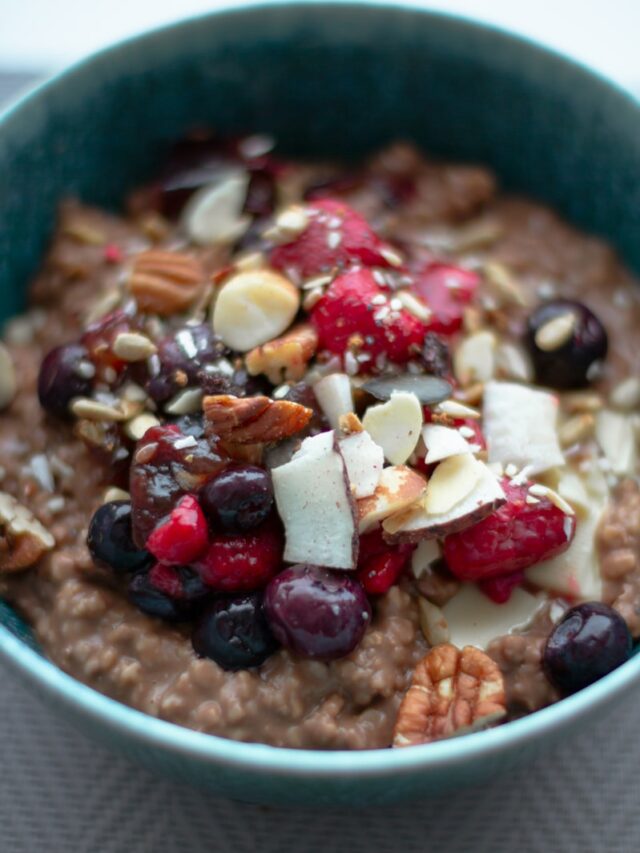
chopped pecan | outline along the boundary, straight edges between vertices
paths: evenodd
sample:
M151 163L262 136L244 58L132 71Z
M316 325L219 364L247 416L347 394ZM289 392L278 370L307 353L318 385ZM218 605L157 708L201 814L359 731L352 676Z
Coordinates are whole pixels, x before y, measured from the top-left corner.
M288 437L300 431L307 425L313 414L312 410L296 403L282 400L275 401L265 396L241 398L230 395L206 396L203 401L203 408L207 429L207 436L235 444L249 444L274 442Z
M28 509L19 503L9 494L0 491L0 572L12 572L28 568L34 565L45 552L53 548L55 541L53 537L33 515Z
M265 374L272 384L278 384L284 380L297 381L303 377L308 363L316 351L318 344L318 335L313 326L305 323L297 325L285 334L251 350L246 356L246 366L250 375Z
M419 662L414 671L411 685L401 704L394 730L393 747L400 747L426 743L488 726L506 715L506 703L503 677L497 665L487 654L474 646L466 646L461 650L450 644L434 646Z
M139 254L135 259L128 283L129 289L135 299L140 310L164 316L185 311L197 297L204 285L206 276L200 262L185 253L153 249Z

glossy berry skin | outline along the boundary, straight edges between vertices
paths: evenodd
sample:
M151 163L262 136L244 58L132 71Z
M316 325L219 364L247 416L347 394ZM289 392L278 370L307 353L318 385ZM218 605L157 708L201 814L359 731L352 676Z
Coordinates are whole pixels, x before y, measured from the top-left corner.
M341 269L354 264L376 267L390 267L389 261L382 255L385 245L362 216L342 201L324 198L306 206L309 222L306 228L288 243L274 247L270 258L271 266L302 280L328 272L336 268Z
M208 546L208 526L204 515L196 498L191 495L185 495L171 512L168 517L155 528L148 538L146 545L147 549L158 560L166 564L173 565L187 564L198 559L206 550Z
M148 615L152 616L171 622L187 621L193 617L197 604L202 601L202 597L176 596L176 587L162 576L163 566L158 573L155 566L150 572L141 572L133 576L129 584L128 591L129 600L140 610Z
M531 355L538 384L560 389L568 389L586 387L592 377L589 370L605 359L608 351L608 338L605 328L593 312L584 305L576 301L566 300L556 300L542 305L529 317L526 335L526 342ZM571 338L555 349L548 351L541 349L536 342L536 332L550 321L569 312L575 316L576 321Z
M448 345L442 336L430 331L424 337L419 356L419 360L424 369L427 374L446 379L450 378L452 374L451 358Z
M211 591L202 581L197 571L189 566L171 566L157 563L150 569L148 578L150 583L154 588L175 600L185 605L196 605L211 595Z
M114 354L113 345L116 338L119 334L135 330L136 325L132 317L123 310L117 310L106 315L88 326L82 336L81 341L88 351L91 360L95 366L98 379L112 386L117 384L127 367L127 363Z
M459 532L446 536L443 546L443 556L451 572L461 580L476 581L503 575L508 575L560 554L568 548L574 536L576 524L575 516L566 515L546 497L540 498L537 504L527 504L528 485L512 485L506 478L501 483L508 500L501 507L481 521Z
M404 363L419 353L427 328L420 320L403 308L390 308L394 295L379 286L370 270L362 268L354 268L337 277L313 308L309 316L318 333L320 349L342 355L348 350L354 337L364 342L359 352L360 370L369 372L376 367L376 357L383 356L393 363ZM365 361L365 354L370 357Z
M361 569L355 574L368 595L381 595L387 592L400 578L408 562L408 554L397 551L389 551L373 558Z
M234 671L259 666L277 649L277 643L270 630L262 609L262 594L253 592L229 597L221 597L211 603L201 615L193 631L192 640L193 647L198 656L210 658L225 670Z
M549 637L544 652L543 662L545 673L553 685L563 694L571 694L593 683L628 660L631 654L633 642L628 628L622 616L612 608L600 602L588 602L570 608L556 626Z
M525 578L523 571L518 571L510 574L498 576L479 581L478 584L479 589L491 600L495 603L500 604L506 603L510 598L515 588L523 582Z
M269 473L263 469L252 465L236 464L230 466L204 486L200 493L200 503L212 527L234 532L241 532L253 529L266 521L272 510L274 499L273 489Z
M38 398L43 409L48 413L60 418L71 419L69 405L74 398L80 396L89 396L92 390L91 365L87 349L80 344L70 343L53 349L46 355L41 364L38 379Z
M413 274L413 290L426 304L433 314L429 322L429 331L446 336L454 334L461 329L465 307L471 302L480 283L480 279L477 273L451 264L429 262Z
M185 387L199 385L199 373L206 368L221 379L220 393L226 393L230 388L229 378L215 370L216 364L222 358L229 354L229 350L213 332L209 323L183 327L173 334L162 339L158 344L158 353L150 360L151 374L146 383L146 390L156 403L162 403L167 401Z
M137 548L133 541L131 522L131 504L127 501L111 501L100 506L91 519L87 540L87 545L93 560L98 566L109 569L117 573L132 573L148 568L152 562L152 557L147 550Z
M281 568L284 543L281 527L274 519L270 519L258 527L246 533L219 533L212 536L208 550L196 565L202 579L211 589L220 592L250 591L263 587Z
M358 644L371 620L371 608L362 585L346 572L333 572L327 569L309 565L295 565L278 574L269 584L265 593L265 612L272 631L279 643L300 657L326 661L337 659L348 655Z

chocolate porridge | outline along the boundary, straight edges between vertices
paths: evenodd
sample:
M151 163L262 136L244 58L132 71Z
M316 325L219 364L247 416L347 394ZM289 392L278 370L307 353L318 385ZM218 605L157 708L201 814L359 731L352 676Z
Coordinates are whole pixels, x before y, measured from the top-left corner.
M359 749L411 745L505 722L560 700L624 663L640 633L640 497L637 450L640 427L640 305L635 282L606 244L578 232L538 203L502 194L487 169L430 162L409 144L394 144L357 169L284 160L267 136L225 140L202 133L176 144L158 180L133 194L122 216L64 202L48 255L30 291L29 310L7 323L0 356L0 593L27 619L46 654L62 669L93 688L155 717L228 738L296 748Z

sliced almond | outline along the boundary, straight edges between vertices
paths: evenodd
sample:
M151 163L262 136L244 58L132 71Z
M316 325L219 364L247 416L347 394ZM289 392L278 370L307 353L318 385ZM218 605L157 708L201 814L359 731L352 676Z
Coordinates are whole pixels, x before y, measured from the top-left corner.
M290 326L299 308L300 296L298 289L284 276L269 270L252 270L236 274L223 285L215 303L212 320L214 330L228 347L241 352L246 352L279 336Z
M397 466L407 461L415 449L418 442L423 421L422 407L416 395L408 392L393 392L389 401L383 404L372 406L367 409L362 422L365 429L370 433L373 440L383 448L387 460Z
M425 510L429 514L443 514L449 511L471 493L479 480L482 472L482 467L470 453L463 453L446 459L437 466L428 482L424 503Z
M502 342L498 347L496 353L496 366L497 374L509 379L521 382L530 383L533 381L534 375L533 365L529 356L522 347L510 342Z
M441 608L429 601L421 595L418 599L419 615L420 625L424 636L430 646L435 646L439 644L449 642L450 634L447 621Z
M466 386L475 382L486 382L494 377L496 369L496 357L497 339L493 332L487 331L479 331L464 338L454 352L453 362L454 372L461 385Z
M558 435L560 443L563 447L569 447L582 441L590 437L593 433L595 425L595 419L593 414L589 413L581 413L570 418L562 424L558 431Z
M433 564L440 559L442 553L439 543L434 539L420 541L412 555L411 564L411 570L414 577L418 580L425 575Z
M357 509L359 521L359 533L363 534L374 528L380 521L411 506L423 496L426 488L426 480L413 470L405 466L394 466L383 469L376 491L369 497L357 501Z
M427 451L425 458L426 464L434 464L450 457L472 452L472 447L466 439L458 429L437 424L429 423L422 428L422 438Z
M382 448L377 445L366 431L360 431L340 439L339 445L345 464L352 493L356 499L367 498L374 493L378 485L382 474L384 462L384 454Z
M313 385L313 390L322 410L330 425L334 429L339 429L341 417L354 412L354 405L350 377L344 373L334 373L322 378Z
M251 221L250 217L242 213L250 178L246 172L238 170L229 173L216 182L197 191L189 200L182 215L182 221L189 238L198 245L216 245L233 243L246 231Z
M619 475L635 475L637 466L637 451L636 438L632 419L627 415L607 409L598 412L596 417L595 432L596 438L614 474Z
M637 409L640 405L640 378L636 376L630 376L625 379L616 385L611 392L610 399L611 405L618 409L627 410L632 410Z

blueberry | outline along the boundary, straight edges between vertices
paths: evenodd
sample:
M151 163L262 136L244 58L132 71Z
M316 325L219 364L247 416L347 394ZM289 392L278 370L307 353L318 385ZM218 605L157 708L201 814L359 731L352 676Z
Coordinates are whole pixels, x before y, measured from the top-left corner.
M276 650L277 644L268 626L262 610L262 597L258 592L230 597L218 598L204 611L196 625L192 637L193 648L198 655L212 659L226 670L238 670L258 666Z
M192 600L185 600L172 594L168 594L165 590L158 587L152 580L152 572L141 572L133 576L129 584L128 591L129 600L140 610L148 615L172 622L187 621L193 614Z
M152 563L153 559L147 550L139 549L133 542L131 520L131 504L127 501L113 501L104 504L96 511L91 520L87 540L88 547L95 564L108 568L118 573L127 573L136 572L146 568Z
M38 378L38 395L41 406L49 413L61 418L70 418L69 404L74 397L90 395L92 388L93 366L88 359L88 350L80 344L70 343L51 350L42 361Z
M273 489L270 476L268 472L256 466L243 464L234 464L226 468L216 477L205 484L200 493L199 498L202 509L214 528L218 527L227 531L242 532L255 528L264 522L270 514L274 500Z
M617 611L600 602L589 602L570 608L551 633L545 648L543 662L547 677L562 694L571 694L593 683L622 664L630 657L632 649L632 638L625 621Z
M591 310L577 301L565 300L556 300L542 305L529 317L526 335L526 342L531 355L538 383L560 389L580 388L587 386L597 373L599 364L606 358L608 347L608 338L604 326Z
M327 569L309 565L297 565L283 571L270 582L265 593L265 612L272 631L278 642L299 656L320 660L330 660L346 656L358 645L371 619L371 608L363 587L357 580L345 573L333 572Z

